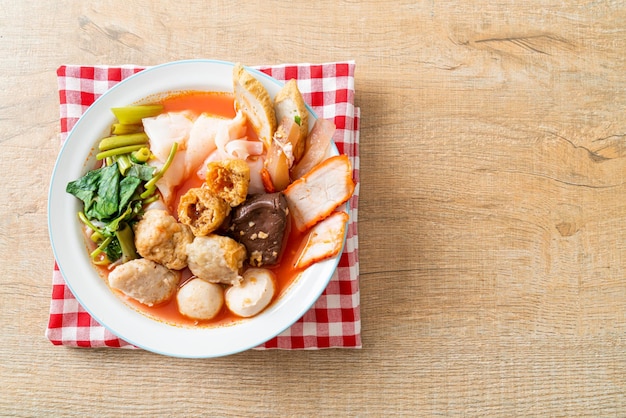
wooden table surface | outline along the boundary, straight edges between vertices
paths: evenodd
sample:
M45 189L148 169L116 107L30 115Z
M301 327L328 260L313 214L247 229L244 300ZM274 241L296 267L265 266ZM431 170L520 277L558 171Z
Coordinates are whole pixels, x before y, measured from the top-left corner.
M1 289L0 416L433 416L622 416L626 415L626 3L618 1L549 2L545 1L399 1L231 2L85 1L0 1L0 134L1 173L0 254L4 271ZM55 69L62 64L125 64L152 65L185 58L211 58L255 64L356 60L356 103L361 109L360 276L363 348L359 350L285 351L251 351L224 358L201 360L173 359L138 350L78 349L52 346L44 336L48 317L53 259L47 231L47 188L59 145L58 99Z

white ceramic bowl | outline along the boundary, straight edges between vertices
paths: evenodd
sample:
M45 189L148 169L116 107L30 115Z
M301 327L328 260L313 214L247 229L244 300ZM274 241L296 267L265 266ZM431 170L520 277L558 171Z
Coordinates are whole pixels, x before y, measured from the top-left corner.
M85 245L85 239L76 213L82 209L80 201L65 191L67 183L80 177L95 164L94 150L98 140L107 135L114 120L109 108L143 102L149 96L184 90L232 91L232 75L233 63L210 60L185 60L154 66L125 79L101 96L84 114L71 131L60 152L52 176L49 194L48 212L49 232L55 258L69 288L83 307L101 324L122 339L141 348L168 356L192 358L204 358L228 355L255 347L276 336L297 321L315 302L326 287L341 256L312 265L293 283L285 294L258 316L224 327L186 327L170 325L150 318L130 307L114 294L92 266ZM262 83L273 98L284 84L255 70L247 68ZM310 128L317 117L309 107ZM331 154L336 155L337 150L333 143Z

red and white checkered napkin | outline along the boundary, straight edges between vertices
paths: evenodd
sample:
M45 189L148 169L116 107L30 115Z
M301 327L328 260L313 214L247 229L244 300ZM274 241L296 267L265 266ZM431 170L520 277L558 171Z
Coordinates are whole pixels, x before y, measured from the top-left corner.
M350 220L348 225L347 240L338 267L325 291L311 309L291 327L255 349L310 349L333 348L361 348L361 338L358 243L357 226L359 183L359 127L360 109L354 106L354 61L318 64L298 64L256 67L261 71L281 81L295 78L306 102L312 107L319 117L334 120L337 127L334 139L340 153L348 155L352 163L354 180L358 184L350 202ZM130 344L120 339L93 319L77 301L66 285L56 263L53 270L53 286L49 320L46 335L53 344L80 347L112 347L135 348ZM65 140L69 132L86 109L101 95L121 80L144 69L136 66L88 66L64 65L57 69L60 103L61 141Z

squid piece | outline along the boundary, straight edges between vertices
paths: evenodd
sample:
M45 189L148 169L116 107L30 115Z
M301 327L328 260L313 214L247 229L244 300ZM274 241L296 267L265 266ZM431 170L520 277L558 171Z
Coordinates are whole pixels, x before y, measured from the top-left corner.
M305 150L305 145L309 127L308 114L305 103L295 79L290 79L275 97L274 105L277 122L285 124L284 120L286 119L297 126L297 132L295 137L289 138L293 148L293 160L299 161ZM291 129L286 129L287 133ZM290 166L294 163L292 161Z
M298 141L300 132L299 127L291 118L285 117L277 128L266 156L263 174L263 178L266 191L270 193L284 190L289 184L291 180L289 171L294 162L294 145Z
M263 182L261 171L263 170L264 166L264 157L260 156L261 157L253 157L246 160L250 168L250 182L248 192L251 195L256 194L265 193L265 188Z
M253 141L245 139L236 139L230 141L225 145L222 153L224 158L234 158L238 159L245 160L249 157L253 157L261 155L263 152L263 143L259 141Z
M352 178L352 173L350 161L346 155L339 155L327 159L313 168L309 173L292 183L284 192L290 212L293 217L298 230L305 231L328 216L338 207L351 197L355 188L355 184Z
M307 234L304 241L304 247L297 260L294 267L298 269L304 269L317 262L334 257L341 251L347 223L349 218L348 214L344 212L334 212L328 217L313 227Z
M291 168L291 178L295 180L301 177L322 161L326 155L336 128L336 126L332 121L323 119L317 119L313 127L306 140L306 148L300 161Z

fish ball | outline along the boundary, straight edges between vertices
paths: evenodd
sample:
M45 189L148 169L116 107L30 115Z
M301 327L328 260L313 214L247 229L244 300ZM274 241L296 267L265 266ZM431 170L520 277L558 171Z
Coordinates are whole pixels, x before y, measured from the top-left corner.
M221 311L224 301L223 288L217 284L207 282L201 279L195 278L183 285L179 290L176 297L178 305L179 312L183 315L190 318L200 320L206 320L214 318Z
M146 305L151 306L158 304L167 300L174 294L179 281L179 274L173 272L162 265L146 259L134 259L118 266L114 270L109 273L108 280L111 287L120 291L126 295Z
M242 282L238 285L228 288L225 293L225 302L230 311L242 317L250 317L256 315L268 306L273 298L275 291L275 277L271 271L263 268L250 268L244 273Z

